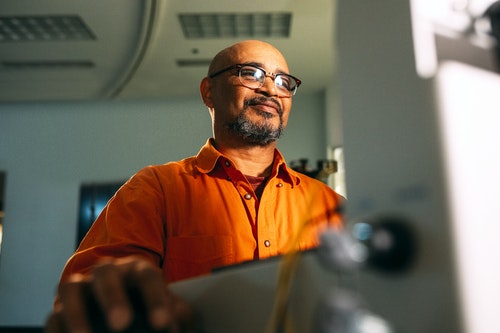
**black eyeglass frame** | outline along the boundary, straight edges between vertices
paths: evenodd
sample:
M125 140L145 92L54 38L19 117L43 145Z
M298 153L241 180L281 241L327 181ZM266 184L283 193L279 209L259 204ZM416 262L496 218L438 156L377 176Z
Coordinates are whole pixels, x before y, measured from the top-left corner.
M223 73L231 70L238 69L237 74L239 78L241 83L244 84L241 80L241 69L244 67L252 67L261 70L264 74L265 77L271 77L274 83L277 76L285 76L293 79L297 83L293 91L289 90L291 94L289 97L294 96L298 88L301 84L301 80L289 74L283 73L274 73L268 72L264 69L260 67L253 64L236 64L225 68L208 75L209 78L213 78ZM251 89L257 89L253 88L247 87ZM260 86L262 87L264 83Z

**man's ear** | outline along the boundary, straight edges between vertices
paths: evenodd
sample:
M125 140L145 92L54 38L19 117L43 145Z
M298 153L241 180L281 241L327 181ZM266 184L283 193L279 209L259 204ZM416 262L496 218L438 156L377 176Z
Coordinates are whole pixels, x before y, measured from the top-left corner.
M209 77L204 77L206 78L203 78L200 84L200 91L201 97L204 103L208 108L212 108L213 107L213 103L211 93L211 83Z

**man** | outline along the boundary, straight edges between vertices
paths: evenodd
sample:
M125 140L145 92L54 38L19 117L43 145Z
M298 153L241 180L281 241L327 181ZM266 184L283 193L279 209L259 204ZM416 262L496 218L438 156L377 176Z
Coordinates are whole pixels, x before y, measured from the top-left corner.
M279 255L295 249L302 250L317 246L317 233L330 226L336 227L341 225L339 210L341 198L325 184L289 169L276 147L276 143L287 123L292 104L292 97L301 81L290 75L284 56L272 45L259 41L251 40L241 42L224 49L215 56L200 86L201 96L211 115L213 135L196 156L163 165L146 167L135 175L118 191L98 218L76 252L69 260L62 275L54 312L48 320L47 331L54 332L69 330L87 332L101 320L111 331L119 331L136 324L139 315L144 313L144 321L154 329L186 330L193 319L190 308L165 287L169 282L210 273L214 268Z

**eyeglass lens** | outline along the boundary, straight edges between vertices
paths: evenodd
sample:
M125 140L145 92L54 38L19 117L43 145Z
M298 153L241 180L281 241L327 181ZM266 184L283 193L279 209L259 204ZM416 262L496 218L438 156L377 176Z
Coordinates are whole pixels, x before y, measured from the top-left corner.
M239 71L239 76L242 83L248 87L253 89L258 88L263 86L266 78L266 73L262 69L250 66L242 66ZM297 85L296 81L293 78L283 74L276 74L273 78L274 83L277 89L282 93L287 96L293 95L296 89Z

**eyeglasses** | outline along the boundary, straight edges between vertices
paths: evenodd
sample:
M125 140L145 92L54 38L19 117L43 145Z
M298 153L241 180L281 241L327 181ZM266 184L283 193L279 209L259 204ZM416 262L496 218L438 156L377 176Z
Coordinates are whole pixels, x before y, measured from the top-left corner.
M257 66L248 64L236 64L209 75L211 79L225 72L232 70L237 69L237 74L241 83L246 87L252 89L258 89L264 85L266 77L272 78L279 96L284 97L290 97L294 95L301 83L299 79L289 74L281 73L276 74L267 72L263 69Z

